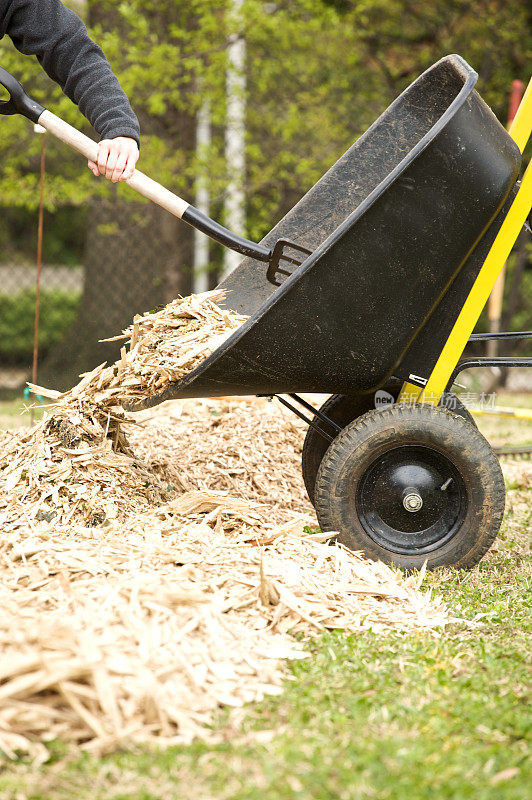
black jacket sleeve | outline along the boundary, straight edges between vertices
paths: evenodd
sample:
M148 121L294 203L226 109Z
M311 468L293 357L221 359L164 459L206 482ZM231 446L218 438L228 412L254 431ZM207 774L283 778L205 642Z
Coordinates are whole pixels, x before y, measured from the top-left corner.
M124 136L134 138L140 145L140 133L139 124L129 102L100 47L89 38L84 24L80 18L58 0L0 0L0 37L7 34L21 53L35 55L48 75L60 85L64 92L80 109L103 139Z

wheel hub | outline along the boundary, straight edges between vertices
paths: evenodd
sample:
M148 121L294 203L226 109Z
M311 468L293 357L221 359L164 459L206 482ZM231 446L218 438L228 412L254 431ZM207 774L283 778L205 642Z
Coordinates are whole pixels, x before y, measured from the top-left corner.
M412 489L404 493L403 500L403 505L406 510L414 513L418 511L422 508L423 504L423 500L420 494L413 489Z
M395 552L409 554L429 551L440 546L454 535L463 520L467 503L467 497L462 478L450 460L440 452L422 446L401 446L390 450L377 458L368 468L360 480L356 494L356 505L360 521L368 534L380 545Z

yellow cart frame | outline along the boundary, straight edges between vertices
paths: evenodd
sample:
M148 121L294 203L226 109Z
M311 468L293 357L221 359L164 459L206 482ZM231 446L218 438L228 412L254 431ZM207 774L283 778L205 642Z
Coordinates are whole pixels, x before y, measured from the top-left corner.
M532 208L532 161L525 172L517 193L451 332L429 377L426 384L423 388L409 382L404 383L397 402L414 402L438 405L443 394L457 373L457 365L500 273ZM529 83L509 132L522 154L532 132L532 79ZM479 359L475 366L489 365L494 359ZM505 359L496 359L501 362Z

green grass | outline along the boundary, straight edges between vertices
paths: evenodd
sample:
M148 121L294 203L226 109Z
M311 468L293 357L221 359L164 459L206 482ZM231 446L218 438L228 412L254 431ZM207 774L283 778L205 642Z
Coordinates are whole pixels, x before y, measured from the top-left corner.
M43 412L41 405L32 398L26 401L22 398L22 394L16 399L0 402L0 430L10 430L30 425L30 411L26 412L25 409L35 402L34 416L35 420L41 419Z
M523 484L509 492L509 513L498 545L477 568L469 572L448 570L427 577L425 583L447 598L461 621L453 622L441 637L364 634L349 637L334 631L308 643L313 658L291 665L284 695L250 708L239 725L231 716L221 716L215 726L222 742L216 745L198 744L156 752L118 753L99 760L71 755L55 744L53 761L38 770L23 762L7 766L0 783L0 797L28 800L151 800L167 798L233 800L328 800L370 798L377 800L466 800L525 800L531 782L530 651L532 579L528 558L530 514L513 514L527 497L530 512L530 490Z

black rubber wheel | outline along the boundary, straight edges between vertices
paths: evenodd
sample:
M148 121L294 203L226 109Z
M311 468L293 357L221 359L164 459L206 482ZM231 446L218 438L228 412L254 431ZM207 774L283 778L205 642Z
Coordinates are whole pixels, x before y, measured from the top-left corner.
M476 427L457 414L432 406L399 404L385 409L366 413L363 417L347 425L331 444L322 460L316 480L315 495L317 516L322 530L338 532L337 540L351 549L364 551L368 557L410 569L419 569L426 560L429 569L441 566L471 567L479 561L492 544L500 528L505 508L505 487L499 461L489 444Z
M369 411L376 409L377 393L362 395L333 395L318 409L342 428ZM314 490L317 472L330 443L313 428L309 426L304 441L302 451L302 474L309 500L314 504ZM455 395L450 393L444 393L440 405L458 414L471 423L475 424L474 418L467 409ZM381 400L387 397L381 393L386 393L395 401L399 395L402 385L402 380L391 378L378 393ZM314 422L319 425L323 425L318 417L314 417ZM327 432L334 435L334 431L326 425Z

